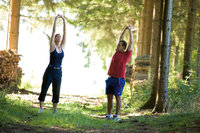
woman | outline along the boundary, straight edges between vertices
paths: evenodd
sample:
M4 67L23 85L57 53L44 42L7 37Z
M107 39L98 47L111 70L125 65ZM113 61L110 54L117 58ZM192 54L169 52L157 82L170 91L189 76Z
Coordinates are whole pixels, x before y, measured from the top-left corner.
M65 45L66 41L66 26L64 17L58 14L55 18L54 22L53 29L50 41L50 62L43 76L43 80L41 90L41 92L38 99L40 104L39 114L43 112L43 106L48 89L51 83L52 83L53 89L53 96L52 100L53 104L53 112L57 112L57 105L59 101L60 90L62 73L62 65L61 67L63 56L64 58L64 53L63 49ZM61 35L59 34L55 34L56 30L56 22L58 18L61 18L63 21L63 37L61 42Z

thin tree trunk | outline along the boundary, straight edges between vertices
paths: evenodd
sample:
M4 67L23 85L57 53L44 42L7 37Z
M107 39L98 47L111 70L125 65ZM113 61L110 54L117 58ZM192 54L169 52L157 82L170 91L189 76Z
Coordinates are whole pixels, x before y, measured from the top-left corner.
M151 37L152 33L152 26L153 10L154 0L148 0L147 3L148 7L147 5L146 14L145 26L144 39L144 48L143 55L148 55L148 56L150 55L151 39L152 35Z
M162 21L163 1L157 0L155 0L154 5L154 13L153 28L152 38L151 55L151 64L153 79L153 83L152 88L151 95L149 99L141 108L142 109L153 109L153 108L155 104L157 91L158 85L158 81L159 63L160 51L161 33Z
M143 20L142 33L142 47L141 52L142 52L141 56L143 56L145 53L144 54L145 50L145 43L144 45L145 37L146 27L146 23L145 23L147 20L147 14L148 0L144 0L144 4L143 15Z
M143 30L144 26L143 28L144 22L144 13L145 12L141 11L141 15L142 17L140 19L139 24L139 28L138 35L139 33L138 37L137 50L137 56L141 56L142 54L142 43L143 37L142 39L143 35Z
M177 69L178 65L178 61L179 57L178 59L179 55L179 45L177 45L176 48L174 59L174 64L173 64L175 72Z
M184 56L183 73L182 78L185 80L189 79L191 67L192 55L193 44L194 36L195 23L196 15L197 4L197 0L189 0L188 11L187 23L186 36L185 41Z
M199 39L198 46L197 59L197 68L196 73L197 71L197 78L199 82L200 80L200 27L199 30Z
M170 42L171 26L172 16L173 0L165 0L164 12L163 29L163 40L161 48L161 58L160 75L160 79L158 93L155 106L152 112L154 113L156 112L160 113L164 111L166 112L167 110L167 97L168 81L169 69L169 65L170 47Z
M17 53L18 49L18 42L19 28L20 12L20 0L11 0L11 19L10 24L9 39L9 49L17 50L16 51Z
M9 44L8 46L9 42L9 31L10 21L11 7L11 2L10 1L12 0L9 0L8 4L9 3L8 11L9 11L8 15L8 19L7 30L7 35L6 46L6 50L10 49L9 48Z

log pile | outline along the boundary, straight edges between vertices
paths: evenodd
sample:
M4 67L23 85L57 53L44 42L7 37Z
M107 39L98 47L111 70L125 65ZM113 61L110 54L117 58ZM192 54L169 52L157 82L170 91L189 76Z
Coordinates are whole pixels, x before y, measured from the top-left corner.
M149 78L149 73L148 75L149 71L150 61L150 57L148 56L140 56L135 59L135 64L133 65L127 64L126 67L126 82L130 83L131 85L133 81L144 80L148 80Z
M132 75L133 71L132 73L133 69L133 65L129 64L126 64L126 69L125 78L126 82L131 83L132 79Z
M20 68L18 64L20 60L20 56L22 56L17 54L13 51L11 50L4 50L0 51L0 90L4 89L2 88L11 87L15 87L19 84L20 84L21 79L22 75L22 68Z
M134 75L134 80L148 80L149 76L148 78L148 75L150 63L150 57L148 56L140 56L142 57L137 57L135 61L136 61L135 65L136 64Z

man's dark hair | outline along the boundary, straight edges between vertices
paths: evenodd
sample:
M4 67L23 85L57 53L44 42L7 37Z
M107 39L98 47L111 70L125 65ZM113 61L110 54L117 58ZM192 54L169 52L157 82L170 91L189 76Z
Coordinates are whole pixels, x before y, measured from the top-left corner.
M55 35L55 37L60 36L61 36L59 33Z
M119 41L123 43L122 44L124 48L125 51L127 44L127 42L123 40L122 40Z

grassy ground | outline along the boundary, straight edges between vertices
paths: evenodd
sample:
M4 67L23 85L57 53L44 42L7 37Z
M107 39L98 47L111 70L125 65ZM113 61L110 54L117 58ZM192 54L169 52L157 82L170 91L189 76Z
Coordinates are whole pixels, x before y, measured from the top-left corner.
M95 98L82 98L82 101L72 100L65 101L59 104L58 108L60 113L52 113L51 105L50 101L45 104L46 109L45 109L43 114L38 114L38 106L35 101L38 94L34 92L30 93L23 93L21 92L16 94L4 95L1 91L0 100L0 131L3 132L200 132L200 112L193 113L165 114L151 114L151 112L147 110L138 112L129 110L129 112L122 110L119 123L111 120L105 120L105 113L106 107L105 100L99 100L98 104L90 104L91 99L95 100ZM61 96L61 101L68 98L71 96ZM29 99L25 99L28 95Z

